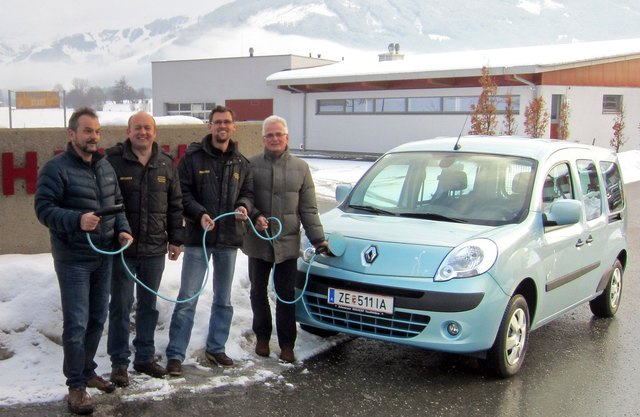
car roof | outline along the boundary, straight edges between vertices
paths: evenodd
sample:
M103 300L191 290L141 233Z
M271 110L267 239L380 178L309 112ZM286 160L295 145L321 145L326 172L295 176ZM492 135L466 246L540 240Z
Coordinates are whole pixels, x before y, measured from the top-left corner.
M454 146L458 145L457 153L483 153L516 156L530 158L538 160L544 160L553 153L563 149L582 149L594 153L594 157L612 161L616 159L616 154L610 149L561 140L538 138L534 139L526 137L506 136L490 136L471 135L458 137L441 137L411 142L396 147L386 153L416 152L423 151L454 151Z

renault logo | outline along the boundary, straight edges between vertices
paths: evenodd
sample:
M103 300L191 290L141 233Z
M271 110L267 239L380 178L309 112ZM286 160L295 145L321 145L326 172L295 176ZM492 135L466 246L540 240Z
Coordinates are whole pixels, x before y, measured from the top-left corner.
M376 246L371 245L364 253L364 259L366 263L371 264L373 263L376 258L377 258L378 254Z

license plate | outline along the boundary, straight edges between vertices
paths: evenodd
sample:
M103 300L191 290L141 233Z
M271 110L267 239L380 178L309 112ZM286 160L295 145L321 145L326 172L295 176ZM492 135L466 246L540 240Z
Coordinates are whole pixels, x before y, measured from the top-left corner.
M393 297L351 291L334 288L328 288L328 303L344 309L362 311L377 314L393 314Z

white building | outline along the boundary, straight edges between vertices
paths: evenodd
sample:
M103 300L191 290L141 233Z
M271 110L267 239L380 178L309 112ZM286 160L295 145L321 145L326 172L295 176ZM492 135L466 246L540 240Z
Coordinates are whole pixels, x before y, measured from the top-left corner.
M557 138L559 106L566 100L569 104L569 140L609 147L615 119L623 110L626 124L624 134L627 141L622 150L638 149L640 141L640 39L435 54L402 57L390 44L389 54L381 54L378 62L357 63L332 61L293 56L253 57L188 61L156 62L152 63L154 115L172 114L175 103L192 103L202 103L204 109L209 101L241 108L254 100L271 100L273 112L286 118L290 124L290 147L306 150L381 153L401 143L431 137L466 133L470 130L469 114L481 91L479 81L483 67L487 67L498 88L498 108L504 110L504 99L510 95L516 115L516 134L524 135L525 109L533 98L543 96L551 119L545 136ZM499 116L497 131L501 133L503 117Z

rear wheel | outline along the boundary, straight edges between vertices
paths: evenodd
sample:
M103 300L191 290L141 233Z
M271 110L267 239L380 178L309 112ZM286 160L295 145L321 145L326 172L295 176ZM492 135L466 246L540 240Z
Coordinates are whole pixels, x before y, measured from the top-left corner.
M598 317L609 318L615 315L619 306L622 292L623 276L623 268L620 261L616 260L613 265L607 286L601 295L590 301L590 308L593 314Z
M323 329L304 324L300 324L301 329L307 332L324 338L327 337L334 336L338 334L338 332L330 330Z
M528 341L529 327L530 322L528 305L524 297L520 294L516 294L510 299L502 319L495 342L491 349L488 351L487 362L489 369L492 373L501 378L506 378L515 375L519 370L524 360Z

